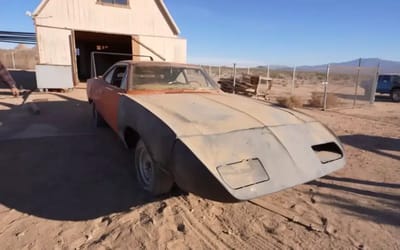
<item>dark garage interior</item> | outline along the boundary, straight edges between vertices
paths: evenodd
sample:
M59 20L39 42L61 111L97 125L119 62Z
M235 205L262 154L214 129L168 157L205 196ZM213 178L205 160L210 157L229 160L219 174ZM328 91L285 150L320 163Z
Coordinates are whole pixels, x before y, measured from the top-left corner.
M75 38L76 58L76 65L78 77L80 82L84 82L91 77L92 72L91 55L92 52L110 52L117 53L132 54L132 37L127 35L118 35L90 32L76 31L74 33ZM95 60L97 76L102 74L113 64L121 60L128 60L132 58L132 56L122 55L107 55L95 54Z

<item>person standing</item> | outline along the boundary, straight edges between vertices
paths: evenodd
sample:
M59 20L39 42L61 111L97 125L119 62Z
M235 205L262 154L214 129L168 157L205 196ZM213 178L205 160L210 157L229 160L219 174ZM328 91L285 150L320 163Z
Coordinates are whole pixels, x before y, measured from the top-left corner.
M1 61L0 62L0 82L2 82L6 84L10 87L11 90L13 95L16 97L20 96L18 95L20 94L15 81L11 75Z

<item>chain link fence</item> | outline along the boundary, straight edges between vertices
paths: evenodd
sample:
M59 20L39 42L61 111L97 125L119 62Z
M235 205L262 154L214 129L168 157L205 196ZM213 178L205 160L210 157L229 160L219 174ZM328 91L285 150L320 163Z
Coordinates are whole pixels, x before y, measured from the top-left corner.
M265 98L273 102L279 102L279 100L291 98L296 100L296 102L302 106L326 109L347 108L352 108L374 103L374 101L377 79L379 72L379 65L371 66L364 66L361 60L360 61L345 65L334 64L312 69L303 67L298 68L294 67L271 66L265 67L246 67L239 64L230 66L217 66L201 65L217 83L221 79L233 78L240 79L245 75L249 75L266 77L271 80L272 86Z
M246 76L259 76L264 79L268 79L269 83L268 93L264 96L268 101L277 102L286 98L296 99L298 105L308 107L306 106L326 109L345 108L351 108L373 103L375 98L375 92L379 70L379 65L365 65L361 59L357 62L349 63L345 65L341 64L334 64L323 67L313 68L299 67L301 68L276 66L273 65L264 67L248 67L244 65L237 64L229 66L204 65L200 65L217 82L221 79L240 79ZM18 47L10 50L4 50L0 49L0 60L7 68L12 69L27 70L34 69L37 61L37 51L36 47L30 48L22 47ZM400 68L396 71L391 73L400 73Z
M328 94L335 97L334 99L327 108L349 108L373 103L374 99L376 84L378 73L378 66L374 67L365 67L353 65L345 66L334 65L330 67L327 90Z

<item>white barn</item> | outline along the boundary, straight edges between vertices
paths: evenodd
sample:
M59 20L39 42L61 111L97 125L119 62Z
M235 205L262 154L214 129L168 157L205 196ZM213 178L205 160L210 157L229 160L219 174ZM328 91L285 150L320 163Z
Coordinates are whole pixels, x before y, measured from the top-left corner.
M186 40L179 37L180 31L162 0L42 0L33 14L33 18L36 31L39 60L36 69L38 88L71 88L79 82L83 82L90 77L93 72L91 65L91 52L117 53L152 56L155 61L186 62ZM142 58L134 56L97 54L96 59L96 72L100 74L113 63L121 59L148 60L148 58Z

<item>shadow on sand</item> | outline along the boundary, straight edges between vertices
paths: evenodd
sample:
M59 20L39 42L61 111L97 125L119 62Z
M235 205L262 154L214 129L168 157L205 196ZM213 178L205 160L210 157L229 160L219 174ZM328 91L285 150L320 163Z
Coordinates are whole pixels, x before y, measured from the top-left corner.
M400 183L392 183L378 182L367 180L361 180L352 178L340 177L330 176L326 176L321 179L323 179L337 181L352 183L362 184L365 185L381 187L395 188L399 188L400 190Z
M10 73L16 82L18 87L20 88L22 86L23 89L33 90L37 89L37 85L35 71L17 70L9 70Z
M63 101L53 101L37 103L41 110L41 115L33 115L23 106L15 106L0 102L0 104L9 108L0 111L0 203L9 208L35 216L49 219L75 221L92 219L118 212L128 211L137 206L158 200L141 190L131 174L130 168L132 156L131 152L125 149L115 134L109 129L94 129L91 119L91 112L89 104L63 95ZM178 190L175 195L180 195Z
M350 214L362 219L373 221L379 223L396 226L400 226L400 214L398 210L400 206L400 197L399 193L400 187L400 183L392 183L380 182L355 178L331 176L326 176L318 180L313 181L307 184L328 189L326 190L320 190L316 195L322 199L323 203L343 209L343 213ZM400 153L400 139L359 134L340 136L340 140L344 143L351 146L378 154L399 161L400 157L397 153Z
M375 153L383 156L392 158L396 160L400 160L400 155L394 154L390 152L384 152L387 151L392 151L400 153L400 138L389 138L385 137L368 135L360 134L355 134L353 135L345 135L339 137L342 142L346 144L357 148Z
M316 195L321 198L323 203L343 209L345 213L350 214L363 219L372 221L379 223L396 226L400 225L400 215L397 210L400 206L400 196L390 193L382 192L382 189L371 191L364 188L360 188L350 187L337 182L328 183L321 181L313 181L307 184L319 187L327 188L336 191L334 192L328 192L322 191L317 193ZM386 183L373 183L369 181L344 178L344 181L358 184L363 184L377 186L379 187L386 186ZM397 184L393 185L389 184L391 188L400 188ZM334 180L343 181L343 178L333 177ZM321 179L332 180L331 176Z

